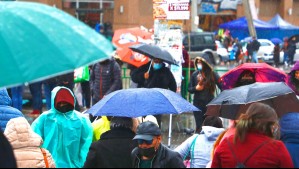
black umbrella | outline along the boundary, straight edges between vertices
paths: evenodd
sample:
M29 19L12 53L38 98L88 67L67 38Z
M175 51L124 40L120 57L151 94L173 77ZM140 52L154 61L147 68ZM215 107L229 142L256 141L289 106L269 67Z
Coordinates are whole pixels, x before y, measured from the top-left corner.
M137 44L139 45L135 45L128 47L135 52L145 55L151 58L155 58L160 59L170 64L173 64L178 65L177 61L176 61L168 51L159 47L160 46L145 44Z
M221 117L231 119L237 119L241 113L245 113L247 109L252 103L259 102L265 103L269 105L274 108L279 117L286 113L291 112L299 112L299 101L296 96L293 90L283 82L276 82L262 83L258 82L253 84L222 91L220 94L207 105L207 110L206 115L220 116Z

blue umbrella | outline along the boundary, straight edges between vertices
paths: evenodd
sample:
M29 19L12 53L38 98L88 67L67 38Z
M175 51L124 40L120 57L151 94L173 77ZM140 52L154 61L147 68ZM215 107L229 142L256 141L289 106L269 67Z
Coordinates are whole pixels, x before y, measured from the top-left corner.
M111 116L134 117L139 117L149 115L170 114L169 126L169 130L168 145L170 147L172 119L172 114L179 114L185 112L201 111L178 94L169 90L158 88L135 88L133 89L125 89L116 91L109 94L88 110L87 113L91 114L94 116Z
M274 44L279 44L283 42L281 39L277 38L272 38L270 41Z
M133 89L125 89L116 91L109 94L88 110L87 113L91 114L94 116L111 116L134 117L139 117L148 115L169 114L179 114L184 112L201 111L178 94L169 90L157 88L135 88Z

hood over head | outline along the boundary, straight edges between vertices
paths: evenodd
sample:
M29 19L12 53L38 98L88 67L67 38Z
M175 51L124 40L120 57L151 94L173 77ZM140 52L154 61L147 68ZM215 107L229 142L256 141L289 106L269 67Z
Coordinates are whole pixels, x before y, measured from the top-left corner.
M65 87L59 86L58 86L53 89L51 94L52 100L51 105L53 109L54 107L57 111L57 107L58 103L63 102L70 104L74 109L75 105L75 99L74 95L71 90Z
M211 69L212 71L213 69L212 62L210 60L207 55L202 55L204 56L199 57L201 56L195 58L194 63L195 68L197 71L197 64L200 60L201 62L201 63L206 65L206 67Z
M210 142L211 141L215 141L218 137L224 130L224 128L218 128L210 126L203 126L202 128L202 132L201 130L200 134L204 134Z

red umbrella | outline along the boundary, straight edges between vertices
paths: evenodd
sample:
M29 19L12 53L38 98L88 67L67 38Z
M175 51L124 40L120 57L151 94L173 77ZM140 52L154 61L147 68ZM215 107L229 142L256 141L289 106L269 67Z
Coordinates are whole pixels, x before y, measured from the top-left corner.
M123 61L138 67L147 63L148 63L149 59L149 58L145 56L138 53L132 52L133 51L127 47L137 44L144 43L148 43L152 42L152 33L145 31L138 27L133 27L135 28L122 29L116 30L113 37L112 41L118 48L116 52L119 58Z
M227 72L223 75L221 76L220 81L223 90L234 88L237 82L239 77L243 72L245 70L251 71L254 74L256 83L257 82L286 82L287 77L286 73L279 69L273 67L265 63L245 63Z

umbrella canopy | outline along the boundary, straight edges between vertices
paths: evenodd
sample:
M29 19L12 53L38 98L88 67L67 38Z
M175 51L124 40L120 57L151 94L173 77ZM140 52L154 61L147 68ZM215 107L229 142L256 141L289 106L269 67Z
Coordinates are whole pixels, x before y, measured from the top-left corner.
M113 51L112 43L108 41L105 37L101 35L79 20L59 9L39 3L21 2L0 2L0 61L0 65L1 69L0 74L1 79L0 83L0 87L6 86L7 87L22 84L22 83L36 81L72 71L76 68L103 60L109 58Z
M137 117L149 115L168 114L179 114L185 112L199 111L199 109L194 106L186 100L176 93L169 90L158 88L136 88L132 89L124 89L113 92L109 94L89 109L87 113L91 114L94 116L112 116L133 117Z
M136 52L140 53L147 56L151 58L155 58L160 59L170 64L174 64L177 65L178 63L176 61L168 51L159 47L160 46L145 44L137 44L139 45L135 45L128 47L131 49Z
M207 105L207 110L206 115L220 116L221 117L231 119L237 119L241 113L245 113L250 104L257 102L262 102L267 104L273 107L276 111L279 117L286 113L291 112L299 112L299 101L296 96L292 89L282 82L260 83L258 82L253 84L239 87L232 89L222 91L222 92Z
M248 70L252 72L255 76L255 81L258 82L285 82L287 77L287 76L282 70L275 68L271 66L266 63L245 63L241 65L225 73L225 74L221 76L220 81L223 90L228 89L234 88L236 84L240 75L242 74L244 70Z
M273 38L269 40L274 44L281 44L283 41L281 39L277 38Z
M151 43L153 42L152 38L153 34L144 30L143 30L139 27L133 27L135 28L120 29L116 30L113 37L112 42L118 47L116 52L119 59L123 61L124 62L131 64L137 67L139 67L145 64L149 61L148 57L145 56L138 53L132 52L132 50L128 47L136 44L145 43Z

